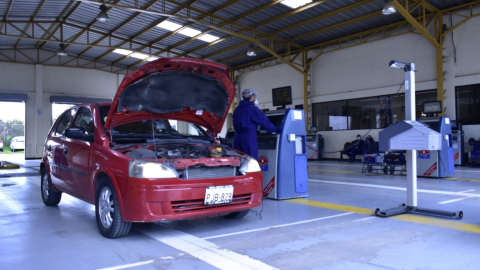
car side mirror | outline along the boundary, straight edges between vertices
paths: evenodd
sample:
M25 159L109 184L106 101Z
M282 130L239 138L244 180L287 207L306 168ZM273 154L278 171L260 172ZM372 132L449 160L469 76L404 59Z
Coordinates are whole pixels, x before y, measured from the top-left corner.
M74 127L70 128L67 128L65 131L65 136L68 138L82 140L84 141L93 142L93 134L85 134L85 129L80 127Z

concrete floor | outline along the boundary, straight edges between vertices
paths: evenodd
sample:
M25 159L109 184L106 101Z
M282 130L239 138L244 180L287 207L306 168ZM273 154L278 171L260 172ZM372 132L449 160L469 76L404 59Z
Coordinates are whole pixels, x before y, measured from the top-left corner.
M372 208L390 208L406 201L405 176L367 176L360 173L361 163L350 164L333 161L309 162L309 200L274 201L265 199L261 216L253 212L240 220L218 218L145 224L134 224L129 236L118 239L107 239L101 236L97 229L93 206L65 194L58 207L46 207L41 201L39 176L0 176L0 269L230 269L435 269L478 269L480 262L480 181L479 168L458 168L455 177L464 179L440 179L418 178L418 204L423 207L453 211L464 210L464 220L458 220L412 215L403 215L390 218L374 217L370 215ZM37 161L27 161L23 165L28 168Z

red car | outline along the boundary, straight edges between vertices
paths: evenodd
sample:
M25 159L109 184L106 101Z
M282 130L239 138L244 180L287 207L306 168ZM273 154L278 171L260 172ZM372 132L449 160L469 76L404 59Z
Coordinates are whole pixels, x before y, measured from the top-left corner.
M133 222L149 222L162 220L187 219L225 215L231 218L240 218L246 215L250 209L261 205L263 176L257 161L242 153L218 143L215 137L220 132L235 94L235 88L229 76L229 70L226 66L201 60L187 59L163 58L145 65L125 77L111 104L88 103L76 106L64 112L52 127L46 140L41 167L41 192L44 203L49 207L59 204L63 192L95 205L96 219L100 231L105 237L114 238L127 235Z

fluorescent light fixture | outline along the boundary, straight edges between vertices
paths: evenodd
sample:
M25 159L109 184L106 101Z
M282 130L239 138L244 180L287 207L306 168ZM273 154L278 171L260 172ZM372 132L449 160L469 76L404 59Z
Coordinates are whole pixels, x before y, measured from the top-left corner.
M163 28L170 31L174 31L182 27L182 25L165 20L161 23L156 26L162 28Z
M396 13L396 9L392 2L391 1L387 1L382 10L382 14L385 15L390 15Z
M305 5L312 2L312 0L285 0L281 2L281 3L294 9Z
M124 55L128 55L132 53L132 51L124 49L116 49L112 52Z
M197 39L203 40L201 41L209 42L209 43L217 40L221 38L218 37L213 35L207 34L201 36Z
M60 56L66 56L68 55L65 49L65 45L66 44L62 43L60 44L59 45L60 49L57 51L57 55Z
M200 34L202 32L197 30L190 28L187 27L179 31L179 33L190 37L196 36Z
M102 11L97 15L96 20L99 22L107 22L109 21L109 17L107 13L107 9L106 5L103 4L98 8Z
M148 58L147 57L146 61L154 61L160 58L158 57L152 56Z
M183 27L183 25L171 22L166 20L156 26L171 31L175 31ZM201 31L193 29L194 28L185 27L185 28L179 31L178 33L191 37L197 36L197 35L201 34ZM205 34L198 38L200 40L207 42L212 42L217 40L220 38L213 35L207 34Z
M141 53L135 52L131 54L130 57L131 57L144 60L145 59L149 58L149 55Z

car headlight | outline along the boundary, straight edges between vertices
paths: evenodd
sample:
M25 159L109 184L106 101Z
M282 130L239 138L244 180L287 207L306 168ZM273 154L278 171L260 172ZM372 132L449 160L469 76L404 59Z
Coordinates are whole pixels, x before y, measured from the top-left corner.
M254 159L250 157L247 157L242 163L239 169L239 172L243 174L254 172L258 172L261 171L260 167L257 161Z
M136 178L178 178L178 172L175 170L167 166L160 163L148 161L140 160L133 160L129 162L129 176Z

